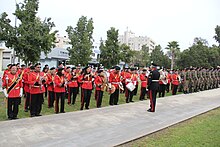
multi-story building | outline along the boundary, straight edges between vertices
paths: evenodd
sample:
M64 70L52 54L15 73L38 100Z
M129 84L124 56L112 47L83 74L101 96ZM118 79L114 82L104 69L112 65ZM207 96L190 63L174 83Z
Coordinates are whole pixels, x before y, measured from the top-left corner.
M143 45L147 45L145 46L149 47L149 53L151 53L154 48L155 48L156 44L150 37L144 36L135 36L135 32L134 34L133 32L128 30L124 32L124 35L120 35L119 38L120 45L121 44L125 44L129 46L133 50L140 51Z
M58 34L56 34L56 39L55 43L56 41L55 46L57 48L64 48L67 49L65 48L72 46L69 44L70 40L69 38L65 36L61 36Z

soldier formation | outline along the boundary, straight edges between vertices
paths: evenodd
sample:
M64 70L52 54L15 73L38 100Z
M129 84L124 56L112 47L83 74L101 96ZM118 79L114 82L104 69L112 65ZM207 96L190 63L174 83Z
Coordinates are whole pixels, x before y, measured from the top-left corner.
M102 100L104 92L109 93L109 105L118 105L119 97L120 93L125 93L126 103L134 102L132 97L137 94L139 84L141 87L139 100L145 100L147 95L150 99L150 107L149 112L155 112L156 100L156 96L163 97L171 90L174 96L177 92L182 92L186 94L215 88L219 88L220 82L220 67L214 68L187 68L183 70L167 70L164 68L158 70L157 65L153 64L150 67L138 69L133 67L121 69L120 67L116 66L110 69L106 70L101 66L96 68L89 66L83 68L79 66L71 68L60 63L58 68L53 67L49 68L46 64L41 72L42 67L40 63L33 65L30 62L27 66L18 64L9 64L2 77L4 94L7 99L7 113L8 119L17 119L19 105L21 102L21 97L24 96L24 111L26 112L30 111L30 117L42 116L41 115L42 104L44 103L44 97L47 97L48 103L48 108L54 108L54 113L65 113L65 102L66 96L68 105L74 105L76 102L77 95L80 95L81 101L81 105L80 110L89 109L91 96L93 89L95 92L96 105L99 109L102 105Z

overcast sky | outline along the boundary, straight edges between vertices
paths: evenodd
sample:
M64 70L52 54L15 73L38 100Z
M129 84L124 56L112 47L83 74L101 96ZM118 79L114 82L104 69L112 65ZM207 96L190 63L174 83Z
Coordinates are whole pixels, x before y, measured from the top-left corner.
M210 45L217 44L213 38L215 34L214 29L216 25L220 25L220 0L40 0L39 12L38 14L42 19L46 17L51 17L56 24L56 28L62 36L66 35L65 31L68 25L75 27L78 20L82 15L86 16L89 18L93 17L94 23L94 34L93 36L96 42L99 42L100 38L106 39L106 33L112 26L119 30L119 34L123 34L127 27L137 35L135 36L146 36L150 37L158 44L165 48L169 41L178 41L182 50L189 47L192 44L195 37L201 37L208 40ZM11 19L13 20L16 18L11 14L15 9L15 0L0 0L0 13L6 11ZM21 0L17 0L18 3L23 1Z

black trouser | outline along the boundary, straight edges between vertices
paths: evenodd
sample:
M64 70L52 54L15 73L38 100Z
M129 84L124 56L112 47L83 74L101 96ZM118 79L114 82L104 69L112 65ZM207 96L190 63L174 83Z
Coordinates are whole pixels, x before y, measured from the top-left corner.
M48 99L48 108L54 107L55 94L54 91L48 91L49 94Z
M150 108L152 112L155 112L156 100L157 90L149 90L150 102Z
M166 85L162 84L160 84L159 91L159 97L162 97L160 96L164 97L165 95Z
M172 83L172 95L176 95L178 87L178 85L173 85Z
M78 92L78 87L69 87L68 90L69 91L68 94L68 104L71 104L71 101L72 101L73 106L75 103ZM73 94L73 99L71 100L71 98Z
M134 89L133 91L129 91L126 87L126 95L125 93L126 97L126 103L132 102L133 97L134 93Z
M83 94L81 98L81 110L83 110L84 104L85 102L85 108L88 109L89 109L90 100L92 91L92 89L82 89Z
M170 89L170 84L169 82L166 86L166 90L168 94Z
M99 90L96 90L96 96L97 108L101 107L103 95L103 91Z
M146 91L146 87L141 87L141 92L139 100L144 100L145 99Z
M137 95L138 87L138 85L136 85L134 90L133 91L133 95Z
M39 115L41 111L42 107L43 93L38 93L40 94L31 94L30 97L31 101L30 99L31 102L30 107L30 114L33 115Z
M109 105L117 105L118 104L119 94L119 89L116 89L115 92L110 95Z
M55 113L58 113L59 111L59 98L61 102L60 107L60 112L63 113L64 111L65 96L65 92L55 92Z
M7 108L8 106L7 114L9 119L12 119L17 117L19 109L19 103L21 98L19 97L15 98L8 98L8 103Z
M30 93L28 92L26 92L26 95L24 109L26 110L30 109Z
M45 90L45 97L47 97L47 91L48 93L47 89L47 86L48 85L44 84Z

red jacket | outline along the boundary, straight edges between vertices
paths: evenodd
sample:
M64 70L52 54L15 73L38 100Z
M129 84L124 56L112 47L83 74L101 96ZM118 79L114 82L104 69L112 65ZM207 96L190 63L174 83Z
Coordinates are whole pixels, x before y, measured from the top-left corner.
M30 88L28 82L29 77L30 73L31 73L29 68L27 68L25 69L22 79L23 77L24 86L23 84L24 88L24 91L29 93L30 92Z
M28 78L28 83L30 86L30 92L31 94L35 94L44 93L45 91L45 89L42 82L42 84L39 83L40 79L40 77L45 77L45 74L42 72L31 72Z
M54 91L54 77L56 76L49 74L47 74L47 83L46 81L48 91Z
M68 86L71 87L78 87L78 76L74 75L74 77L72 74L68 74L66 78L67 78L68 82Z
M119 87L120 77L119 73L115 73L114 71L110 73L109 80L110 83L115 86L116 89L120 88Z
M13 88L8 94L8 98L16 98L20 97L20 88L22 88L22 79L19 79L17 82L17 83ZM7 73L8 80L8 84L5 79L2 86L5 87L6 87L7 90L10 88L17 79L19 75L17 72L15 75L14 75L10 73Z
M101 77L99 76L96 77L94 82L96 86L96 90L101 90L101 86L103 83L103 81Z
M55 83L54 92L60 93L63 92L65 92L65 84L64 86L65 83L64 76L61 76L61 77L57 75L56 75L54 79L54 85Z
M173 81L171 81L173 85L179 85L179 83L178 74L172 74L171 76L171 80Z
M133 84L137 85L137 76L135 74L127 73L126 75L126 79L130 79L131 80ZM126 84L130 83L126 81L126 83L124 84Z
M142 87L146 88L147 87L147 83L148 79L147 80L146 74L142 74L144 73L140 74L141 86Z
M168 72L167 77L168 84L170 84L171 80L171 74L169 73Z
M92 78L90 75L89 77L85 75L83 75L82 78L81 82L82 80L82 87L83 89L87 89L92 90L93 85L92 84Z

